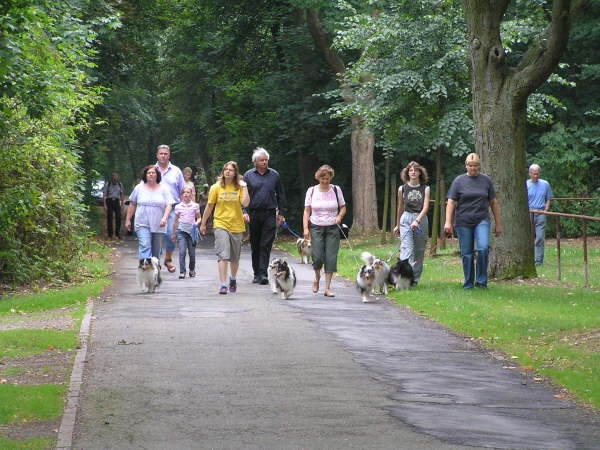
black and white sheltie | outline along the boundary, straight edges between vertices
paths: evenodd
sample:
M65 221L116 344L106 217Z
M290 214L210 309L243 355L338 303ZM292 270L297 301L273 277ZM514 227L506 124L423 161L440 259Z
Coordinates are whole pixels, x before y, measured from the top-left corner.
M156 288L161 284L160 267L158 259L155 257L140 259L138 268L137 277L138 283L142 292L147 292L151 293L155 292Z
M372 265L366 264L361 267L357 273L356 278L356 286L362 298L362 301L365 303L370 302L369 297L373 289L375 278L375 271Z
M383 294L388 294L387 286L387 282L390 271L390 268L387 263L383 260L368 252L362 252L361 259L368 265L372 266L375 274L375 278L373 284L373 291Z
M270 285L273 293L275 294L279 293L281 295L281 299L287 299L292 296L296 285L296 277L294 269L284 260L279 258L274 258L270 263L268 269L268 276Z
M297 247L301 260L302 264L308 264L311 258L311 244L310 240L302 238L298 238L296 242Z
M413 269L408 259L400 260L402 259L398 258L397 262L391 267L389 272L388 283L394 286L396 290L403 290L408 289L415 284L415 281Z

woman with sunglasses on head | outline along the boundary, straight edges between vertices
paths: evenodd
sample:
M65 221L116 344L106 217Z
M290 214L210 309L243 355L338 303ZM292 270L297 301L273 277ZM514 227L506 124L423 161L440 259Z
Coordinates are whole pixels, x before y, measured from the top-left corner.
M489 209L491 208L495 221L494 234L498 237L502 231L499 206L493 184L489 176L480 173L481 162L479 156L475 153L470 153L465 160L466 173L455 178L447 194L448 201L444 229L445 233L450 234L455 230L458 237L464 275L463 289L472 289L473 287L486 288L488 280L489 243L489 238L491 223ZM476 256L474 261L474 251L476 251Z

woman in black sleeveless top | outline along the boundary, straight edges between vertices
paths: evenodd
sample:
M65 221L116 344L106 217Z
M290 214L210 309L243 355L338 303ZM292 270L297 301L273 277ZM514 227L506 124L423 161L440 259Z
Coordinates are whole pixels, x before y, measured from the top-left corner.
M394 229L394 233L400 237L400 260L408 259L414 271L415 283L419 281L422 273L425 250L429 231L427 214L429 206L430 194L430 188L426 185L428 178L426 169L412 160L402 171L400 176L404 183L398 190L397 225Z

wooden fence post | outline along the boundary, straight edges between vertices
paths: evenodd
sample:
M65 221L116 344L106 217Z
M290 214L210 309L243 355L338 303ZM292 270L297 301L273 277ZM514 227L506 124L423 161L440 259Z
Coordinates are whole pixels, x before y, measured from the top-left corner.
M585 287L589 287L589 275L588 260L587 237L587 221L582 219L583 237L583 249L584 267L585 283Z
M560 220L560 216L556 216L556 228L557 250L557 268L558 272L557 276L559 281L561 280L561 235Z

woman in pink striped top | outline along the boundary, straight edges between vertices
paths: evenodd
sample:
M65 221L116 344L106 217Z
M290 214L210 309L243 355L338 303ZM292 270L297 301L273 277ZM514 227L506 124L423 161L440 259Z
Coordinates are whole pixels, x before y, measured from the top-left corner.
M339 226L346 212L346 207L342 191L339 187L331 184L334 173L333 168L328 165L322 165L315 174L315 178L320 184L307 189L303 219L304 239L311 239L311 247L313 266L315 273L312 289L315 294L319 289L321 269L324 265L325 279L325 288L324 295L328 297L334 297L331 287L331 282L333 275L337 270L337 258L340 242Z

